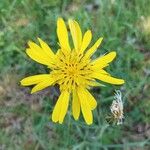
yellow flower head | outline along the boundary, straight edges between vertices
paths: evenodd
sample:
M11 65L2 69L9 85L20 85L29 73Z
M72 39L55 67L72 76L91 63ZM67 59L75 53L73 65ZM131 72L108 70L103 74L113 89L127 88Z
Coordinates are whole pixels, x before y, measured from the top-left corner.
M62 123L67 112L70 96L72 99L72 113L75 120L79 118L81 111L87 124L92 124L93 121L92 110L96 109L97 103L93 96L89 92L88 90L90 86L96 86L101 85L95 80L98 79L107 83L119 85L124 83L124 80L115 78L113 77L103 69L115 58L117 52L111 52L94 60L91 59L91 57L95 52L102 42L102 38L99 38L94 45L88 48L92 38L92 34L90 30L86 31L83 36L79 24L73 20L69 20L68 22L71 34L73 40L74 48L70 47L68 34L67 29L65 23L61 17L57 21L57 32L59 43L60 48L55 55L50 47L42 40L38 38L40 46L30 41L28 44L29 46L26 51L29 57L38 62L47 66L51 69L49 74L43 74L31 76L24 79L20 82L24 86L36 85L32 88L31 94L52 85L59 84L61 93L59 97L53 112L52 117L53 122L57 122Z

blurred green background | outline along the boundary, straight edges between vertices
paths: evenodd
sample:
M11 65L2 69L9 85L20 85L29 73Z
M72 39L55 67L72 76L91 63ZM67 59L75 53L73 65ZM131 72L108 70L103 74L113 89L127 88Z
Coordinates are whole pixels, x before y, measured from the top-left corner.
M150 61L150 1L148 0L67 0L1 0L0 3L0 150L43 150L60 149L64 150L68 149L81 150L150 150L150 93ZM52 123L50 118L56 101L59 94L57 87L49 88L32 95L30 93L30 88L21 87L19 83L20 79L30 75L47 72L46 67L35 62L26 56L25 51L29 39L37 42L37 36L46 41L56 52L57 48L56 23L58 17L62 17L67 21L69 17L77 20L81 26L83 31L91 28L93 35L93 42L100 36L105 37L102 45L95 55L96 56L113 50L117 50L117 57L108 69L113 75L120 77L126 80L126 84L122 86L115 86L109 85L105 87L90 89L98 102L98 106L94 111L94 123L90 126L86 125L82 117L77 122L72 118L70 108L62 125ZM115 125L109 125L106 121L106 117L110 112L110 106L112 102L114 94L114 89L121 89L123 96L125 120L124 124L119 126Z

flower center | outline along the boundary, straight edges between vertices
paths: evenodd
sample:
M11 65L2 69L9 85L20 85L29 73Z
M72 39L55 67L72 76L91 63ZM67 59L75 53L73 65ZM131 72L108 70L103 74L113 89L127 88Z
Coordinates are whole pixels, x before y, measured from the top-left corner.
M82 86L86 87L88 83L89 79L90 81L90 76L89 76L92 72L90 64L89 65L90 60L84 59L83 56L79 55L78 54L74 52L70 52L69 54L65 55L63 53L59 53L57 62L60 62L55 65L55 67L56 67L53 72L54 76L57 78L57 82L60 86L60 89L65 89L72 90L78 86Z
M71 79L73 79L77 77L78 77L78 76L80 73L80 71L77 63L70 63L68 66L64 67L64 74L66 74L66 76L67 76Z
M75 75L77 71L77 67L75 66L73 65L75 64L70 64L67 71L67 69L66 70L68 73L69 76L74 76Z

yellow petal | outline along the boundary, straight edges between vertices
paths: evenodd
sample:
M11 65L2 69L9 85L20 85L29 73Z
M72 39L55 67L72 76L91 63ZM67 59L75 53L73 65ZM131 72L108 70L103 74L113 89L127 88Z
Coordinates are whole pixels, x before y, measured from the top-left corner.
M78 120L80 113L80 104L79 99L77 93L77 92L75 89L73 92L73 97L72 106L72 110L73 116L75 120Z
M85 90L87 96L86 96L88 100L89 104L91 108L91 110L95 109L97 105L97 103L95 99L90 93L90 92L87 91L89 90Z
M69 20L68 23L69 23L69 27L71 32L72 37L75 49L76 50L78 51L80 49L82 40L82 33L79 25L76 21L72 20Z
M51 75L49 74L43 74L39 75L36 75L24 78L24 79L20 81L21 83L21 85L26 86L28 86L36 84L40 82L41 82L46 79L47 81L47 79L51 79Z
M47 44L48 43L45 43L42 39L38 38L39 42L40 42L41 48L42 48L44 53L47 54L48 57L51 58L55 57L55 55L51 49Z
M104 38L99 38L93 46L87 51L85 55L87 56L85 57L91 57L100 45L103 39Z
M63 91L59 97L56 104L52 114L52 121L54 122L58 122L59 120L60 125L62 123L67 112L69 101L69 92L67 91Z
M84 35L82 43L80 50L81 53L83 53L90 43L92 38L92 34L90 30L88 30Z
M28 44L30 48L27 48L26 52L29 57L38 62L42 64L46 65L50 67L51 66L53 61L52 62L53 58L53 57L50 56L46 53L45 52L42 48L33 42L29 41Z
M57 34L61 48L65 51L71 51L71 49L69 43L68 34L66 26L64 20L62 18L58 18L57 23Z
M47 79L39 83L35 86L32 88L31 93L32 94L41 90L47 87L52 85L54 81L52 78L51 79Z
M27 55L35 61L44 65L46 65L50 67L52 66L50 59L44 58L46 57L42 55L41 56L39 52L38 54L38 52L31 49L26 49L26 51Z
M83 116L85 120L88 125L92 124L93 120L93 118L91 108L87 99L86 100L86 95L84 89L80 88L79 88L77 92L80 100L81 108Z
M58 99L54 108L52 115L52 121L54 122L58 122L59 121L59 117L62 105L62 102L63 94L62 92Z
M105 82L116 85L124 84L124 80L123 79L119 79L112 77L108 75L103 74L96 72L94 74L93 72L93 77L102 81Z
M100 57L92 62L93 68L98 69L99 67L99 69L107 66L109 62L110 64L111 60L112 62L113 60L116 56L116 52L114 51L111 52L105 55Z
M106 87L105 86L105 85L97 82L95 81L91 81L87 83L89 84L87 85L95 87L100 86Z
M63 121L68 109L69 101L69 97L70 93L67 91L65 91L63 95L62 104L61 110L59 118L59 122L61 125Z

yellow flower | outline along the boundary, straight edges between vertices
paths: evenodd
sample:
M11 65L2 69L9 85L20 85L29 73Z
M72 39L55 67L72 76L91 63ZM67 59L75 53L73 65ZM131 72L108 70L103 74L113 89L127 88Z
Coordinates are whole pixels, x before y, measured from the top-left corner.
M92 38L92 34L90 30L86 31L83 36L79 25L76 21L72 20L68 21L71 34L73 40L74 48L70 47L68 34L66 26L62 18L57 19L57 32L59 43L60 48L55 55L50 47L42 40L38 38L40 46L30 41L28 44L29 46L26 51L27 55L34 60L42 64L47 66L50 70L50 74L43 74L31 76L24 79L20 82L24 86L36 85L32 88L31 94L52 85L59 84L61 93L56 104L52 114L52 118L53 122L57 122L62 123L67 112L68 107L69 103L69 99L72 99L72 113L75 120L79 118L81 111L87 124L92 124L93 121L92 110L96 109L97 103L93 96L88 91L89 87L93 86L97 86L102 85L95 81L97 79L107 83L119 85L124 83L124 80L115 78L113 77L103 69L115 58L117 52L111 52L94 60L91 59L91 57L95 52L102 42L102 38L99 38L94 45L88 48Z

